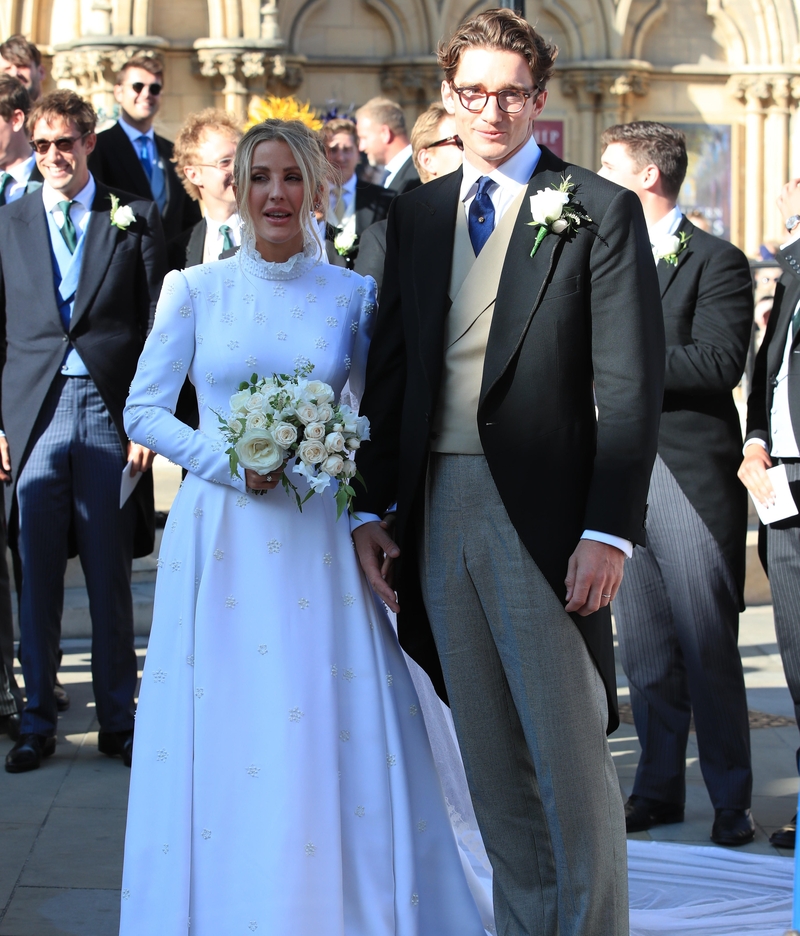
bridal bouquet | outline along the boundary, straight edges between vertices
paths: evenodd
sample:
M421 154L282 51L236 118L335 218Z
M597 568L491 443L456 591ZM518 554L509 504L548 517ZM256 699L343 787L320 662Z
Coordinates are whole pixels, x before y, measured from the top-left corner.
M348 482L354 478L362 481L352 456L369 437L369 423L366 417L359 416L346 405L333 403L334 391L323 381L307 379L314 368L310 364L295 371L293 376L274 374L268 378L254 373L248 381L243 381L230 399L230 413L227 417L215 411L221 425L221 431L230 446L226 451L229 456L231 476L237 477L240 467L266 475L278 469L291 458L295 458L293 472L306 478L311 487L303 500L285 472L280 475L286 494L294 493L299 510L313 494L323 492L334 480L338 486L335 496L338 518L349 507L356 492Z

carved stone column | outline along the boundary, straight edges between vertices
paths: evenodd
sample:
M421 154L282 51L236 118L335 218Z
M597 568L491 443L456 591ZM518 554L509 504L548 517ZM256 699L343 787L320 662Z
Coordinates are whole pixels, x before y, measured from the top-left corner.
M766 109L772 99L771 81L763 76L733 76L729 82L728 87L733 96L745 105L745 128L743 206L743 249L750 256L756 256L765 236L769 238L765 231L765 125Z
M441 85L443 78L443 73L433 57L388 63L382 70L380 80L383 93L399 103L411 118L410 124L433 102L441 102Z
M140 37L103 35L96 38L89 36L54 47L52 75L59 88L70 88L90 100L97 111L100 125L116 117L117 109L113 96L113 90L116 74L125 62L135 54L143 53L160 59L158 52L168 46L168 42L160 37L150 36Z

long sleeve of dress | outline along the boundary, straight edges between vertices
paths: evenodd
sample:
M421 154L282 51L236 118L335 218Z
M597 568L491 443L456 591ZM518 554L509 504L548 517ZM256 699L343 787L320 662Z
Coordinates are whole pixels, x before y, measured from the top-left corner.
M155 322L143 350L126 405L124 416L126 431L132 440L149 448L208 481L230 485L244 492L246 484L241 476L231 477L224 439L214 431L212 437L201 429L194 431L174 416L176 403L195 353L195 307L187 279L182 272L172 271L165 279L157 307Z
M353 397L360 400L364 390L368 352L376 321L376 282L371 276L367 276L358 290L354 292L350 308L351 328L355 335L351 355L352 362L349 373L349 390Z

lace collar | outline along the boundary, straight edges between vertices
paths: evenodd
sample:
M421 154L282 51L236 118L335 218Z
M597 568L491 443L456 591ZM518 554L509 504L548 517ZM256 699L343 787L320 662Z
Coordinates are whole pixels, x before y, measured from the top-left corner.
M320 248L312 234L306 232L303 252L294 255L284 262L266 262L256 248L254 237L244 236L240 249L237 253L242 270L259 278L267 280L290 280L299 278L321 261Z

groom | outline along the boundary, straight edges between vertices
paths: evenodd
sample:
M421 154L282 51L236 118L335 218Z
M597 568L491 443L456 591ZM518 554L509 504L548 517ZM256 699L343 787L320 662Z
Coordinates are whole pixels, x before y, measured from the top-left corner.
M624 936L628 930L625 826L620 791L604 733L618 725L609 603L617 591L632 543L643 544L648 483L656 449L665 355L657 278L640 204L632 194L536 146L532 123L543 111L556 52L523 19L506 9L483 12L462 26L438 54L445 74L442 96L464 146L464 167L397 199L389 216L385 278L362 406L372 425L372 441L358 455L365 484L355 504L361 523L352 535L371 586L399 615L400 640L449 697L480 828L493 866L496 931L507 936ZM569 217L549 228L533 227L530 196L563 184ZM396 544L378 517L397 499Z

